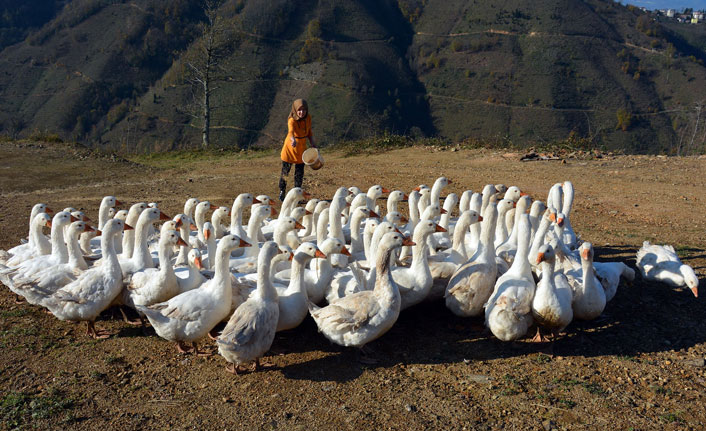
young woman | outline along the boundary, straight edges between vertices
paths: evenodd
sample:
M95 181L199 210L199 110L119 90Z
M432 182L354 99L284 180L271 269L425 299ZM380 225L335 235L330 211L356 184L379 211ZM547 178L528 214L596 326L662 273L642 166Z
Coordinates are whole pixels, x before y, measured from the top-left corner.
M302 160L302 154L307 148L307 139L312 147L315 147L315 143L311 128L311 117L308 113L308 106L306 101L302 99L296 99L293 103L291 111L288 118L288 133L285 139L281 152L282 167L279 183L279 199L283 202L286 192L286 178L289 174L292 164L295 164L294 183L295 187L302 187L304 171L304 164Z

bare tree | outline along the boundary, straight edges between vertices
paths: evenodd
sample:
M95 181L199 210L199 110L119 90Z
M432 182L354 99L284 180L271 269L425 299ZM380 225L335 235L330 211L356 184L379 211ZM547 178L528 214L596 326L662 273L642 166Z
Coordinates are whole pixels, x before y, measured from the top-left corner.
M187 81L192 85L193 97L193 105L186 113L202 121L202 147L207 148L210 144L210 133L212 114L217 107L212 104L212 95L220 88L214 84L223 79L224 72L222 68L221 61L227 54L231 37L223 17L217 12L223 0L204 0L204 11L206 19L202 26L202 35L188 55L187 65L190 71Z

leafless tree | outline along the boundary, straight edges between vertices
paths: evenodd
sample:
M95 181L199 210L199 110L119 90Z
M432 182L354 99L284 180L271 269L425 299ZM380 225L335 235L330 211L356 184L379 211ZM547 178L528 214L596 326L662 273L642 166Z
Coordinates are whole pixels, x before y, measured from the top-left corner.
M201 121L202 145L206 149L210 144L210 133L212 114L217 107L212 104L212 95L220 88L215 84L224 78L224 73L221 62L227 54L231 37L229 30L223 17L218 13L222 0L204 0L204 11L206 19L202 26L202 35L187 56L187 64L189 71L187 81L191 84L193 93L193 103L190 109L186 110L189 115Z

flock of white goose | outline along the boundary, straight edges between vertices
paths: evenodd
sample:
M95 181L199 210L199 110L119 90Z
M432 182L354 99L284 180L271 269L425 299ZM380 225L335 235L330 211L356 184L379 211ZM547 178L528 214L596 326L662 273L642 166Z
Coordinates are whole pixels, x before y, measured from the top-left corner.
M532 324L537 326L536 341L561 332L573 319L595 320L614 296L622 278L632 282L636 272L621 262L595 262L592 244L579 241L569 221L575 192L570 181L553 185L545 203L532 200L516 186L486 185L480 193L449 194L441 201L442 191L451 181L440 176L431 188L422 184L408 194L374 185L365 193L356 187L339 187L330 201L314 199L299 187L289 191L277 215L272 198L241 193L229 209L192 198L185 201L184 212L170 219L155 204L136 203L127 210L116 210L120 203L111 195L101 201L96 230L82 212L69 208L53 215L45 203L33 206L27 241L7 251L0 250L0 281L32 304L41 305L61 320L87 321L89 336L108 337L94 327L95 318L111 305L132 307L144 322L145 317L160 337L176 342L180 352L198 352L196 341L207 335L215 337L219 352L229 363L228 370L237 374L242 364L254 362L255 368L272 343L276 332L296 328L310 313L324 337L337 344L361 348L393 327L401 310L427 300L444 299L447 307L458 316L485 316L486 325L499 340L510 341L525 336ZM698 280L692 268L681 263L671 247L645 243L637 255L637 266L644 278L690 288L697 297ZM376 201L388 192L384 218ZM408 201L409 217L399 213L399 203ZM217 337L210 334L222 321L227 324ZM243 225L243 211L251 206L248 223ZM51 227L50 238L43 233L43 227Z

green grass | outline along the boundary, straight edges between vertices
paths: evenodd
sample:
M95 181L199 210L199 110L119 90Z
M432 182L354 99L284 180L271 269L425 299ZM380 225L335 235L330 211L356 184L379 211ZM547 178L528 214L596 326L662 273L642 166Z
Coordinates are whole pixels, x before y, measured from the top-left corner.
M660 420L667 423L674 423L676 422L681 423L685 421L681 417L682 412L680 411L675 411L677 412L670 413L666 413L659 416Z
M75 400L56 390L52 390L45 394L35 394L27 392L10 392L4 395L0 400L0 416L4 424L10 428L18 428L31 423L36 420L52 418L65 414L66 418L71 418L70 412L76 405Z
M129 161L159 169L165 169L179 167L186 163L200 162L225 158L244 159L256 159L271 154L271 151L263 150L255 150L241 151L237 149L229 148L215 148L211 149L198 149L182 150L163 152L156 152L148 154L132 155L128 157Z

